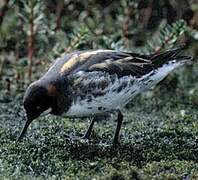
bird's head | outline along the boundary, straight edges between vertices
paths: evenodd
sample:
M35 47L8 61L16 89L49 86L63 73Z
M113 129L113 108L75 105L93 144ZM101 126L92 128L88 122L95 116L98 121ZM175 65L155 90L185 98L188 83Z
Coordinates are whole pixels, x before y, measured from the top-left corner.
M46 114L51 113L52 109L53 100L53 96L51 96L49 86L45 86L40 83L39 81L35 81L37 82L32 83L27 89L25 93L23 102L24 108L26 112L27 119L25 124L21 132L19 138L18 136L18 141L20 141L22 139L26 132L30 124L33 120L37 118L42 114Z
M36 81L29 86L26 91L24 97L23 105L26 112L27 120L23 129L18 139L18 141L22 139L28 128L28 127L33 120L37 118L41 115L51 114L55 115L59 115L63 113L66 108L65 109L66 102L69 102L63 92L63 89L59 88L58 87L58 86L53 84L40 81Z
M50 97L48 93L48 89L46 87L42 86L38 83L37 82L32 84L31 84L26 91L24 96L24 100L23 102L24 108L26 112L27 118L30 122L31 121L37 118L43 113L50 109L51 107L52 102L52 98Z

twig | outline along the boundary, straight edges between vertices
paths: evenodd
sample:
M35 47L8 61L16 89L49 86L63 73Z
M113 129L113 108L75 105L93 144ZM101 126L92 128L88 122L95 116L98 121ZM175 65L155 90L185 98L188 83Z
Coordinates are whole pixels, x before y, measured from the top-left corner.
M0 25L1 25L5 16L6 11L8 10L8 6L9 0L4 0L4 4L2 8L0 10Z
M31 5L31 10L29 22L30 26L30 35L28 37L28 56L29 60L28 75L29 81L31 81L32 71L32 67L33 61L32 63L34 51L34 17L33 2Z
M60 30L61 26L61 21L62 13L64 6L64 1L62 0L61 1L57 1L56 14L57 19L56 20L56 29L55 27L56 31L59 30Z
M131 8L128 8L128 6L125 10L124 15L125 13L125 16L122 29L124 37L124 42L126 47L130 46L129 45L128 39L129 29L129 25L132 13L132 12Z

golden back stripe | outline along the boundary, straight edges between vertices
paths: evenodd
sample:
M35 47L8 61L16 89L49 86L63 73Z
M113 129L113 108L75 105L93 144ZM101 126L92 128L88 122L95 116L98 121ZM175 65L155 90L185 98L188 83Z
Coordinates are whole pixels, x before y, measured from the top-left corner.
M87 59L91 56L101 52L105 52L110 51L112 50L95 50L97 51L92 51L84 52L80 54L74 54L62 67L60 73L61 71L61 74L65 72L65 71L69 71L73 68L79 63L83 63L83 62L87 61Z

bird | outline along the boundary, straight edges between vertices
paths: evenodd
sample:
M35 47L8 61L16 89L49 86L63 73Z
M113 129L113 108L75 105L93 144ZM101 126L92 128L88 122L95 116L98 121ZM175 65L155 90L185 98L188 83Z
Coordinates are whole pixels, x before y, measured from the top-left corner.
M191 61L193 56L179 55L181 51L185 48L185 44L159 52L147 55L130 52L127 52L115 50L105 50L101 49L95 50L86 50L76 51L63 55L55 60L43 76L29 85L24 95L23 103L27 119L23 128L18 138L18 142L22 139L32 121L40 116L48 114L62 117L75 118L93 118L83 138L89 139L95 122L102 117L113 113L117 115L117 124L113 140L113 146L117 146L119 143L119 135L123 119L123 110L126 104L130 102L137 95L152 88L167 76L172 71L176 68L181 66Z

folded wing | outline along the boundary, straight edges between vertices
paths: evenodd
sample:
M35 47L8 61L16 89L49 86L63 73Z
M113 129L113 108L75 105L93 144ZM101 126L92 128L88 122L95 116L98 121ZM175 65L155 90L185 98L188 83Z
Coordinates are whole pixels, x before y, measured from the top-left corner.
M110 74L115 74L119 77L130 75L132 76L139 77L148 73L154 69L158 68L162 66L169 61L183 59L178 54L182 49L184 47L179 47L177 48L168 50L164 52L147 55L142 55L134 53L122 52L110 50L83 51L79 52L75 54L69 59L63 65L61 69L62 74L68 75L73 74L79 71L91 72L96 71L100 71L107 72Z

